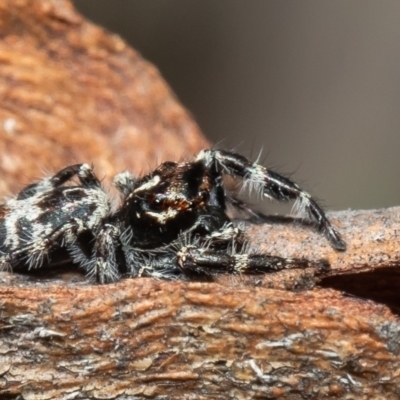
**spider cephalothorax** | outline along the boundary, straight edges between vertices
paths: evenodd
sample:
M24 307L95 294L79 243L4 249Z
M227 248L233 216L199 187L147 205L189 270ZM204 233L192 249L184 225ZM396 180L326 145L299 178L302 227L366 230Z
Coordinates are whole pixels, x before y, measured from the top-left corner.
M73 165L65 168L52 177L27 186L13 199L7 201L0 206L0 267L7 268L34 269L40 267L45 260L51 267L54 255L59 248L66 249L72 262L83 268L89 277L93 277L100 283L116 281L124 274L131 276L154 276L169 279L196 275L231 274L249 274L273 272L281 269L326 266L324 262L314 262L303 259L289 259L263 254L249 252L241 228L228 217L226 210L227 204L246 213L253 219L258 219L262 216L224 189L223 175L241 178L244 184L257 190L265 196L282 201L297 200L336 250L345 250L345 244L313 198L288 179L238 154L220 150L202 150L193 162L165 162L150 174L138 179L126 172L117 175L113 181L122 195L121 205L116 211L112 210L109 199L91 168L86 164ZM74 185L70 182L76 176L80 185Z

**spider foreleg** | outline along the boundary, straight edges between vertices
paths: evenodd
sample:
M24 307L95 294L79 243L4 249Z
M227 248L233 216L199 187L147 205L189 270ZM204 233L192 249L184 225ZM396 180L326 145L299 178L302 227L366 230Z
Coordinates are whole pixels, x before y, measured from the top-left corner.
M265 197L269 197L279 201L285 201L294 200L299 202L300 207L306 211L311 219L315 221L318 225L319 230L323 232L336 250L345 250L346 246L339 234L332 226L322 209L310 195L289 179L256 163L252 163L246 158L238 154L221 150L203 150L198 154L197 161L201 161L207 166L215 169L232 176L236 176L242 178L244 184L262 193Z

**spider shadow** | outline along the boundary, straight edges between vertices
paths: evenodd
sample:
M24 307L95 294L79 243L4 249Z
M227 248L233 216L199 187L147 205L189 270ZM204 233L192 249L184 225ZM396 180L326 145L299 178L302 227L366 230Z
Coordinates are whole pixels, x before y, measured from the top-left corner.
M256 217L251 217L244 219L237 217L233 218L233 222L244 222L249 223L255 225L261 225L265 224L274 225L295 225L314 230L318 231L318 224L312 221L305 218L291 216L289 215L266 215L258 212Z
M78 265L73 263L70 256L65 248L56 248L44 259L40 268L33 268L27 270L26 266L23 262L13 267L13 272L22 276L29 281L53 281L60 280L66 282L74 282L87 281L84 271Z

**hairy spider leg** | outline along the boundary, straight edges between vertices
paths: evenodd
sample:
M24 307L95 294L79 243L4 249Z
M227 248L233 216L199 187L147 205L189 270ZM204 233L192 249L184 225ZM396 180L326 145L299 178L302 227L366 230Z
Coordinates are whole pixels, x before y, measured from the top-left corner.
M175 279L182 276L185 272L178 264L176 255L183 247L190 246L195 243L198 247L223 250L225 252L230 250L237 252L243 250L245 243L243 233L241 229L230 222L224 223L224 225L218 229L211 230L209 224L215 223L212 218L206 218L195 225L194 229L202 227L210 232L204 236L196 234L193 234L192 229L183 233L174 241L164 246L150 250L145 250L130 248L129 243L129 234L122 235L122 243L126 261L129 267L129 271L128 275L133 277L148 276L167 279ZM203 275L208 275L206 271Z
M230 195L226 195L226 200L228 204L229 204L236 209L237 209L241 212L245 213L249 218L248 220L251 222L256 223L268 221L268 217L262 213L255 210L250 206L244 202L235 197Z
M242 229L229 222L218 230L211 233L202 238L187 238L181 241L181 246L176 253L176 262L183 272L194 272L198 274L208 275L229 274L257 274L277 272L286 269L294 269L315 268L319 272L325 271L330 269L329 263L325 260L311 261L306 259L296 258L285 258L263 254L251 253L245 241Z
M18 193L17 200L22 200L35 195L40 192L47 191L60 186L69 181L76 176L77 176L83 187L88 188L101 187L101 183L95 175L92 168L87 164L76 164L64 168L51 177L50 178L46 178L27 186Z
M125 196L127 196L134 190L139 179L133 175L128 171L124 171L114 176L113 181L114 186Z
M42 266L44 256L50 252L52 248L59 247L60 239L64 237L68 238L68 242L74 242L81 231L85 229L83 226L82 221L72 218L68 223L56 228L48 235L32 242L0 257L0 264L12 265L24 260L25 260L28 265L28 269L36 269Z
M101 183L94 173L92 167L85 163L81 164L76 164L65 168L61 170L50 179L51 184L55 187L59 186L64 183L70 180L76 175L83 187L90 188L97 187L101 187Z
M7 255L0 257L0 265L11 265L20 261L25 260L31 269L40 268L43 262L43 258L47 254L54 248L59 246L60 240L64 238L74 260L86 271L89 278L95 278L97 282L102 283L114 282L120 278L116 258L115 249L117 249L117 240L119 232L117 228L111 225L106 224L100 231L95 240L92 258L87 258L83 256L83 252L78 251L79 247L78 239L79 234L87 230L82 221L73 218L67 223L57 228L50 234L33 242L21 247Z
M103 284L117 281L120 277L119 269L118 267L116 250L120 248L121 245L119 239L121 234L119 228L110 224L105 224L96 235L93 251L93 258L88 264L86 268L88 272L87 276L96 278L96 281Z
M86 232L90 233L90 227L86 225L84 220L73 218L56 228L50 233L33 240L9 253L0 257L0 264L7 267L25 260L29 269L40 268L43 262L43 258L53 249L64 243L71 255L72 259L84 269L89 277L95 277L98 282L103 283L118 280L120 276L118 270L115 252L117 246L118 228L107 224L102 227L96 236L92 238L93 246L93 254L86 254L80 241L80 234ZM23 201L36 195L44 193L51 193L52 190L61 186L75 177L79 179L82 189L101 189L101 184L89 164L76 164L64 168L51 177L30 185L21 191L17 197L17 201Z
M75 262L78 262L87 272L88 277L94 277L98 283L105 283L117 281L120 277L116 256L116 249L120 247L120 243L118 239L120 232L119 228L110 224L105 224L97 234L94 240L93 253L92 257L85 259L84 253L80 249L79 243L75 243L77 238L73 241L72 254ZM76 164L63 169L50 179L51 183L55 186L58 186L77 176L83 187L90 188L101 188L101 183L94 173L92 168L87 164ZM129 181L128 190L135 180L130 173L128 178L128 175L121 173L120 177L125 176L125 181Z
M267 169L259 164L253 163L246 158L236 153L220 150L202 150L197 157L197 161L203 161L207 167L213 167L228 175L242 178L244 184L249 186L250 190L254 189L266 196L281 201L298 200L300 208L303 208L313 220L317 222L319 231L322 231L335 249L343 251L346 247L345 243L342 239L337 231L333 228L322 209L310 195L299 187L297 184L273 171Z
M238 226L234 225L234 224L230 222L224 224L221 228L206 235L202 240L206 243L210 245L221 243L228 244L231 242L241 245L244 243L244 237L242 229Z
M65 234L70 234L75 240L78 231L82 224L77 220L72 219L69 223L61 227L56 228L53 232L46 236L22 246L8 254L5 254L0 257L0 264L8 268L12 265L25 258L27 253L32 252L28 259L28 268L39 268L43 261L43 256L50 250L58 244L58 240ZM77 175L83 187L100 187L100 182L94 174L91 168L88 164L77 164L64 168L51 177L43 179L26 187L20 191L16 198L17 201L22 201L44 192L48 192L55 188L60 186L70 180Z
M189 271L208 275L231 274L256 274L271 273L287 269L302 269L311 267L316 268L319 273L330 269L329 265L325 260L311 261L306 259L292 258L284 258L270 255L241 253L235 254L229 254L225 252L209 249L194 245L189 245L180 249L177 254L177 263L184 272Z
M325 260L312 261L300 258L285 258L255 253L249 253L242 231L239 227L231 223L227 223L218 230L204 236L194 236L188 231L176 241L167 246L161 251L153 251L152 257L143 257L140 262L141 266L135 276L149 276L166 279L174 279L187 277L194 273L202 277L226 274L241 275L262 274L276 272L287 269L297 269L314 268L318 274L330 269L329 263Z

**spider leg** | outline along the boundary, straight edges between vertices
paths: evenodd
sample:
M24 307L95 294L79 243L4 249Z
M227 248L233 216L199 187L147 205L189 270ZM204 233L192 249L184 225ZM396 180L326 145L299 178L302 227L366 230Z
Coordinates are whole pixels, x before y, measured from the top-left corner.
M162 279L174 280L179 279L185 278L184 274L177 264L175 255L170 254L168 255L160 256L152 259L148 259L143 262L140 267L136 276L134 277L152 277Z
M97 282L102 284L117 281L120 277L117 258L117 252L120 248L120 244L119 240L120 234L120 229L112 224L104 224L104 225L97 234L96 237L93 250L93 256L90 262L85 267L88 272L87 275L90 277L94 276Z
M225 252L230 251L238 252L242 250L245 244L243 233L239 227L230 222L223 223L223 226L216 230L211 229L216 221L208 216L206 218L202 218L196 226L198 228L202 228L208 232L204 235L195 234L190 230L181 234L177 240L167 245L149 250L136 249L129 246L130 234L123 235L121 239L129 276L134 277L150 276L165 279L170 279L185 278L185 273L190 272L182 270L177 261L177 254L182 248L195 244L200 248L218 249Z
M295 200L299 202L300 208L304 208L310 217L317 222L319 230L323 232L334 248L338 250L345 250L346 246L339 234L332 226L321 207L317 203L309 194L300 188L297 184L273 171L269 170L258 164L250 162L247 158L235 153L221 150L204 150L199 153L196 160L202 162L208 167L232 176L236 176L242 178L245 185L248 185L250 189L254 189L258 190L265 196L281 201Z
M3 253L0 257L0 270L1 272L5 271L8 272L12 272L12 260L9 254L5 253Z
M227 195L226 198L227 202L232 205L232 206L245 214L249 217L248 221L255 223L258 223L268 221L268 217L262 213L255 210L250 207L249 205L233 196Z
M287 269L302 269L311 267L316 268L318 272L329 270L330 266L325 260L315 261L295 258L291 259L261 254L248 254L244 253L232 254L227 254L226 252L209 249L194 245L189 245L181 248L177 255L177 263L184 272L194 272L200 274L210 275L227 274L234 274L238 275L243 274L260 274L271 273Z
M322 272L330 268L328 262L324 260L314 261L298 258L287 258L255 253L249 253L242 229L238 226L231 223L226 223L220 229L214 231L203 237L193 237L189 236L181 241L181 245L176 254L176 262L183 272L194 272L198 274L214 275L217 274L259 274L275 272L286 269L308 268L312 267Z
M64 224L52 231L49 235L33 241L11 252L0 257L0 263L1 269L7 269L13 265L18 265L24 262L27 270L37 269L42 266L44 257L54 248L65 245L68 249L74 262L80 265L87 273L88 278L95 277L96 281L100 283L112 282L119 279L119 275L116 256L118 228L107 224L99 231L94 242L92 254L86 255L82 248L80 241L80 234L88 231L83 222L78 219L71 219L68 223Z
M81 242L79 236L68 248L73 261L86 271L86 276L90 279L102 284L118 281L120 277L119 267L124 270L124 263L120 255L121 248L119 238L119 228L109 224L105 224L97 233L90 238L86 237ZM90 231L86 231L89 235L93 235ZM88 244L88 238L90 243Z
M210 245L221 244L230 245L228 244L240 245L244 244L244 238L243 231L237 226L230 222L226 223L219 229L210 233L203 238L204 243Z
M53 187L57 187L72 179L73 177L77 176L83 187L92 188L101 186L99 179L95 175L92 168L88 164L84 163L85 164L77 164L69 166L61 170L52 177L48 179Z
M69 244L75 242L80 232L86 229L85 228L80 220L76 219L72 219L67 223L62 225L53 230L52 232L45 236L35 240L32 240L25 245L20 247L4 256L0 259L2 263L7 263L11 265L17 265L22 262L27 266L26 270L36 269L41 267L43 263L43 258L54 248L60 246L62 238L66 244ZM8 260L4 258L8 256Z
M140 249L135 249L124 245L122 240L122 247L126 262L127 276L135 278L138 277L152 277L171 280L184 276L184 275L176 263L176 248L172 246L168 246L164 248L155 249L151 251Z
M133 176L130 172L126 171L124 171L114 176L113 181L113 183L118 190L124 195L127 196L133 191L138 180L137 178Z
M59 171L53 176L27 186L18 193L17 200L22 200L33 196L40 192L47 191L60 186L73 178L77 176L83 187L90 188L101 188L101 183L95 175L91 167L87 164L75 164L67 167Z

